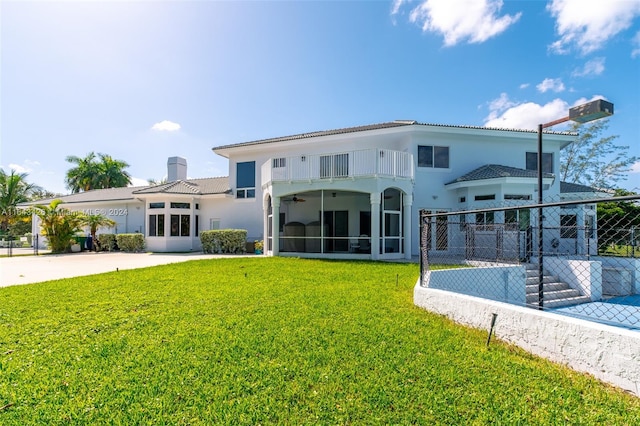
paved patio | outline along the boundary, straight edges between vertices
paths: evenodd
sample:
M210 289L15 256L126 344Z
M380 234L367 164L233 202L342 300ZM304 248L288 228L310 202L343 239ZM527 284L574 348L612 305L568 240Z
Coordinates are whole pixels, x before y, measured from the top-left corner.
M631 296L618 297L596 302L592 302L579 305L555 309L551 311L580 318L587 318L594 321L606 324L638 330L640 327L640 295L629 295Z
M254 255L219 255L205 254L201 252L191 253L158 253L86 252L54 255L44 254L36 256L20 254L33 254L32 249L13 249L13 257L0 257L0 287L33 283L51 280L96 274L118 270L133 269L200 259L211 259L227 257L256 256ZM24 253L17 250L26 250Z

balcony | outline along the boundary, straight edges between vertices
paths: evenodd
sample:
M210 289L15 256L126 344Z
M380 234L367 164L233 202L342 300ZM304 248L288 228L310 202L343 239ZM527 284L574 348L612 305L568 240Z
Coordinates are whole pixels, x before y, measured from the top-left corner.
M398 179L414 179L413 155L409 153L383 149L372 149L337 153L292 156L288 157L271 158L262 165L262 185L274 182L287 182L310 181L330 179L349 179L367 177L382 177Z

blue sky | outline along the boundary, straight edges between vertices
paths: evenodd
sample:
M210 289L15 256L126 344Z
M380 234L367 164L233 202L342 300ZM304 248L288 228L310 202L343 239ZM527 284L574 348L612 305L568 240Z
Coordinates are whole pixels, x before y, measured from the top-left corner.
M29 173L28 180L55 192L68 193L64 183L68 155L84 156L91 151L106 153L127 162L135 184L165 177L168 156L185 156L190 178L228 175L226 160L211 153L214 146L279 136L404 119L441 124L530 128L566 115L569 107L601 96L616 105L607 134L618 135L617 144L630 146L629 154L640 156L640 0L559 0L541 1L447 0L393 1L266 1L242 2L180 1L94 2L3 1L0 5L0 167ZM640 190L640 162L619 186Z

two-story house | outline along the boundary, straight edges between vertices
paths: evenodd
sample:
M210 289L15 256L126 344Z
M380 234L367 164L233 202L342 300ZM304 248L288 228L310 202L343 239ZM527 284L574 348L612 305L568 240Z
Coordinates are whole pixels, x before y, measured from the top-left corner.
M229 177L188 179L185 158L171 157L168 164L169 182L162 185L89 191L62 197L66 208L102 212L118 222L117 232L143 232L150 251L187 251L201 249L198 236L201 230L224 228L246 228L249 240L264 239L266 253L270 255L386 259L410 258L418 254L418 212L423 208L434 212L481 208L486 206L531 204L537 197L537 135L535 131L427 124L405 120L244 142L214 147L213 152L229 160ZM559 200L561 185L555 175L559 170L560 150L577 138L575 133L547 132L544 139L543 176L545 198ZM433 241L435 250L448 251L447 240L456 236L446 236ZM466 220L489 221L496 218L474 216ZM524 214L515 220L528 221L530 217Z

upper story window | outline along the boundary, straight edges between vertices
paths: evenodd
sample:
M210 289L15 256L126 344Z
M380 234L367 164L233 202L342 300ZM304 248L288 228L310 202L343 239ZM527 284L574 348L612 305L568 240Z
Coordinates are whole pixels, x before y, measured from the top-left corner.
M163 202L151 202L149 205L149 209L160 209L165 207L165 203Z
M543 173L554 173L553 168L553 153L542 153L542 169ZM538 158L538 154L535 152L526 152L526 169L536 171L538 170L537 164Z
M449 147L439 146L428 146L420 145L418 148L418 167L441 168L449 168Z
M255 198L255 161L248 162L236 163L236 198Z
M189 209L190 207L190 203L176 202L171 202L170 205L171 208L182 209Z

